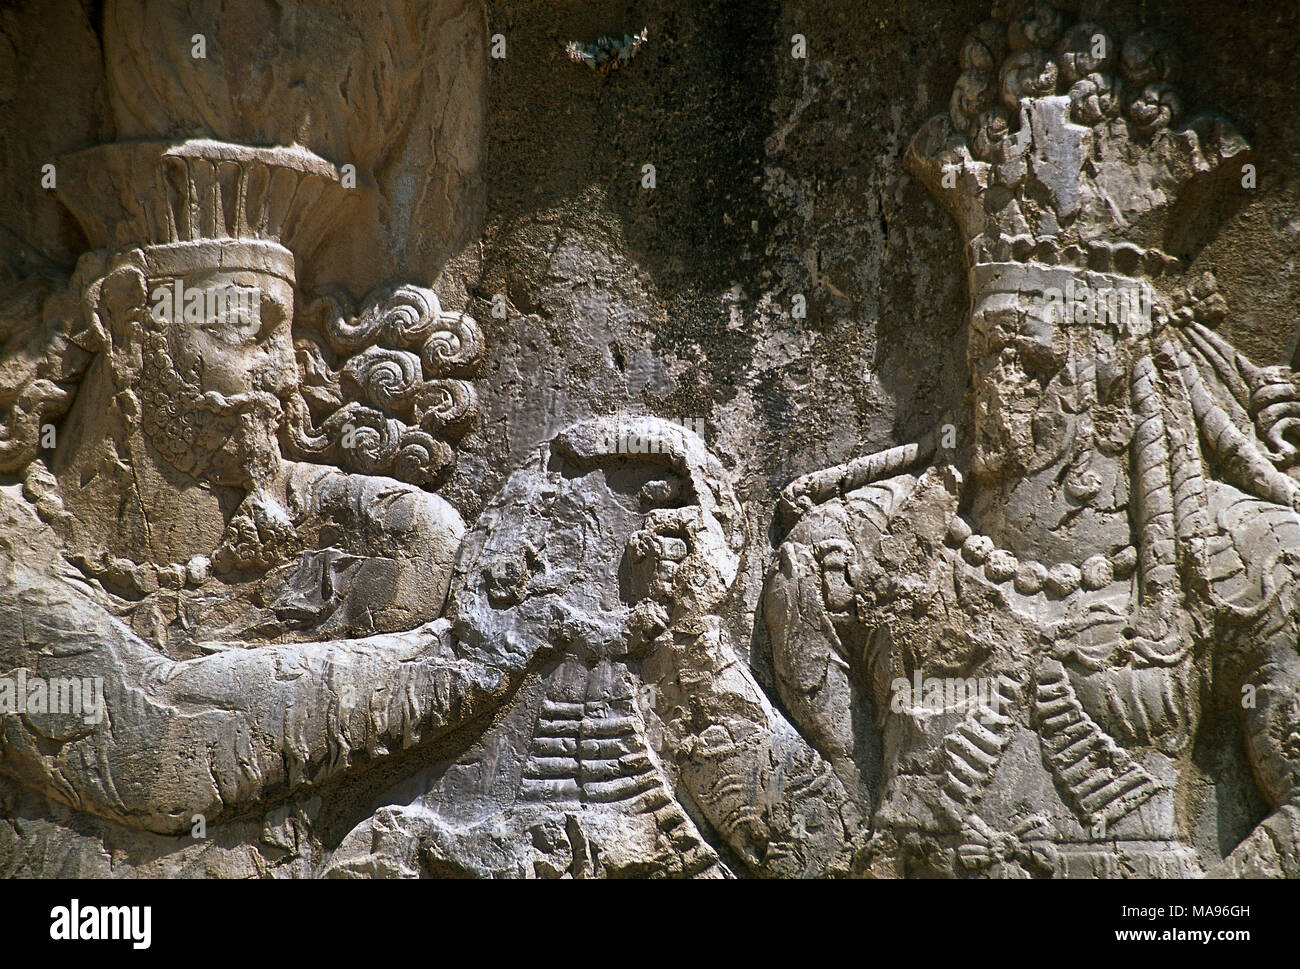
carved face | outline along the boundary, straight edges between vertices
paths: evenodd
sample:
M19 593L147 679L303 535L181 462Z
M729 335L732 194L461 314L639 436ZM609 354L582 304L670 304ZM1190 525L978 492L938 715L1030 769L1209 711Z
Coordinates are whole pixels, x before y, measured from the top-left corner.
M1064 418L1055 388L1068 360L1065 337L1045 310L1043 301L1025 295L996 293L979 299L971 319L968 347L968 363L975 391L973 473L977 476L998 476L1023 470L1038 463L1037 454L1060 439Z
M271 274L248 271L193 273L180 280L184 295L184 314L172 310L175 324L170 331L172 356L180 374L197 373L202 391L214 391L228 397L259 391L281 395L297 383L290 329L293 310L293 292L290 283ZM197 321L188 310L201 302L203 310Z
M141 395L147 433L173 465L218 484L248 488L274 474L281 460L277 437L282 412L281 403L299 382L292 344L293 289L290 283L274 275L251 271L207 271L155 282L150 286L150 324L146 341Z
M554 646L589 657L626 656L638 647L633 610L651 597L702 599L706 591L699 587L712 581L725 589L735 577L738 561L717 521L683 496L684 481L677 473L647 462L616 462L608 466L573 461L553 452L545 463L514 471L496 499L484 511L461 547L448 611L460 642L482 648L534 651ZM652 555L633 548L646 540L654 543ZM692 545L704 549L695 558L688 556ZM709 576L699 559L716 572Z

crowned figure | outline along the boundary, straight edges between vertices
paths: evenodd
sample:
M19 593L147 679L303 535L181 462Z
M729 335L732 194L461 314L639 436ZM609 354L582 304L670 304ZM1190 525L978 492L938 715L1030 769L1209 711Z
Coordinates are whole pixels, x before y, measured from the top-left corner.
M346 228L352 202L333 165L302 147L253 147L204 138L174 142L122 142L89 149L61 161L60 194L91 242L66 289L48 299L30 351L3 361L18 388L5 412L0 462L22 485L2 493L7 537L0 555L0 669L34 678L103 681L102 707L90 718L42 708L3 718L0 770L41 802L15 809L53 817L72 809L86 823L171 835L282 805L290 796L436 735L490 708L521 670L456 657L440 617L465 527L458 510L433 491L454 462L453 442L474 419L474 395L466 378L483 353L482 335L470 317L444 310L431 290L409 285L381 287L357 311L344 291L302 300L296 280L324 237ZM38 821L22 829L35 839L72 837ZM43 848L10 855L39 863ZM85 866L101 854L86 848Z
M872 838L860 865L876 874L1022 877L1192 877L1206 871L1300 875L1300 724L1296 703L1300 672L1300 482L1295 475L1300 394L1290 369L1253 365L1219 333L1229 309L1210 275L1187 273L1210 214L1241 185L1250 149L1226 122L1209 116L1185 117L1170 50L1152 33L1120 35L1042 4L1009 4L966 38L949 111L925 124L910 145L907 164L958 222L971 296L967 351L973 406L964 447L954 428L796 480L781 497L787 534L764 599L780 693L792 715L872 814Z

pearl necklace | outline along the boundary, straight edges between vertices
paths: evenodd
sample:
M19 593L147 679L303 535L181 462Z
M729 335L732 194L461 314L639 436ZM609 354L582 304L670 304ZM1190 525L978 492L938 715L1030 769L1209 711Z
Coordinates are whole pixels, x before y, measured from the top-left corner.
M1025 596L1031 596L1043 591L1060 598L1067 597L1079 589L1096 590L1132 573L1137 561L1136 547L1129 545L1110 555L1097 554L1089 557L1079 564L1064 562L1048 566L1033 560L1021 560L1009 551L997 548L989 536L974 533L970 525L961 516L953 516L946 531L949 545L960 549L962 557L972 566L982 566L984 574L989 580L999 584L1011 581L1016 591Z

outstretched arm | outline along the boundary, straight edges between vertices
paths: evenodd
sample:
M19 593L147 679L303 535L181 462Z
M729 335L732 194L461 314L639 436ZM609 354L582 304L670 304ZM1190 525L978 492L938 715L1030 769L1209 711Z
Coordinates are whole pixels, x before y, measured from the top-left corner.
M77 808L160 834L187 831L197 813L210 822L252 802L326 780L351 767L359 754L370 758L427 741L496 707L520 679L531 657L504 649L496 656L462 656L453 651L444 619L403 635L377 635L365 639L228 650L178 663L160 655L86 594L16 564L9 587L0 589L0 629L4 629L3 666L7 673L24 666L30 678L103 677L103 718L30 713L1 719L0 769Z

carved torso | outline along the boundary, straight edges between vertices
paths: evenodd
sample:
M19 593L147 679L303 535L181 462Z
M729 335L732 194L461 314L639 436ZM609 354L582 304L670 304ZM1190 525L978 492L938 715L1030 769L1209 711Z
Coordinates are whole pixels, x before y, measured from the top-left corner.
M912 525L914 503L946 503L954 516L958 497L936 486L937 473L930 472L897 508L876 547L877 579L855 598L857 617L865 627L864 665L871 671L873 705L882 723L886 764L876 822L905 844L908 829L928 834L946 849L941 857L903 858L903 867L934 867L949 874L1112 876L1126 867L1150 876L1187 875L1197 870L1194 854L1181 844L1174 812L1179 766L1195 730L1195 691L1189 688L1191 640L1165 655L1134 647L1132 578L1121 578L1094 589L1054 587L1021 593L1006 563L974 541L939 543ZM964 698L942 687L957 679L980 684ZM916 671L923 671L920 694L914 689Z

